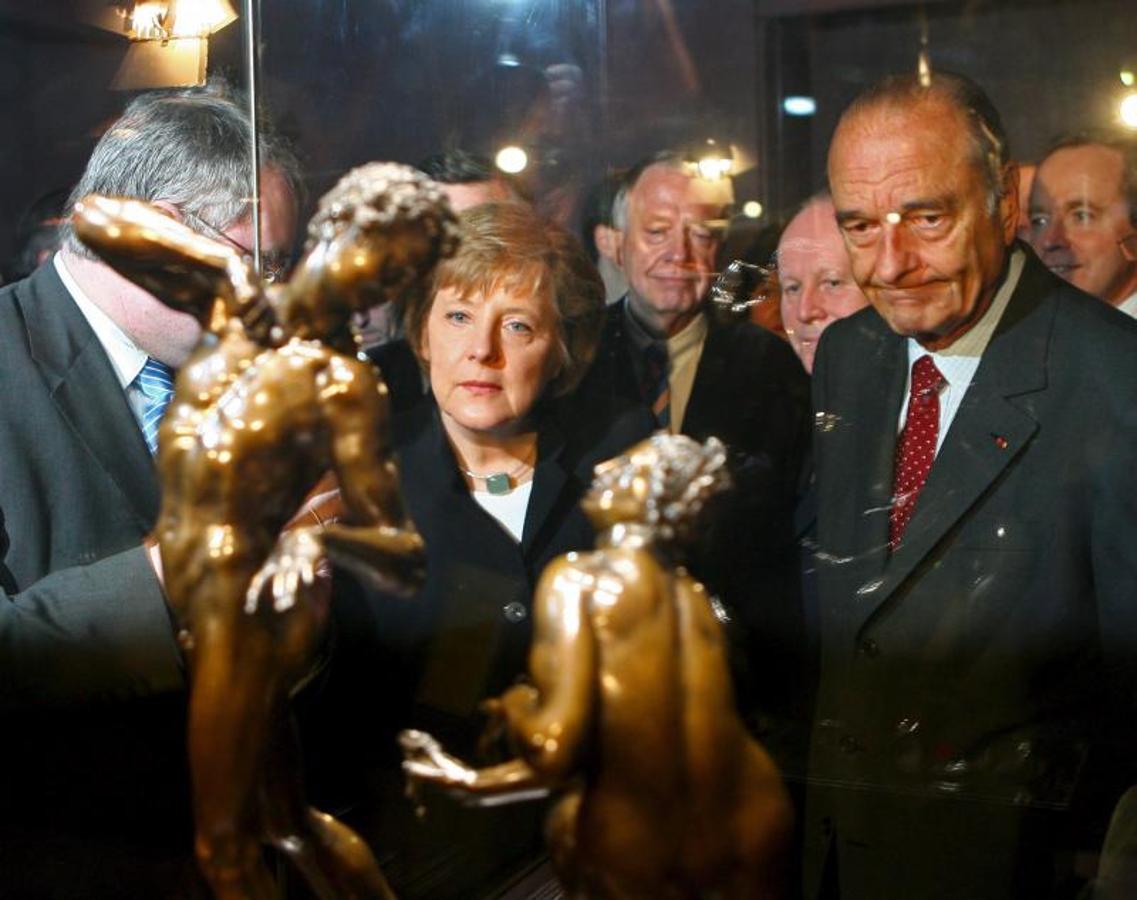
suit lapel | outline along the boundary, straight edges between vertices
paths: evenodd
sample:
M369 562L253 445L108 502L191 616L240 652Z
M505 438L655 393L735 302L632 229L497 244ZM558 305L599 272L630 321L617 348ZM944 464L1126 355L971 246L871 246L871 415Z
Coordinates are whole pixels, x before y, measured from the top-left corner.
M892 333L881 319L874 319L870 334L874 344L872 351L857 363L863 370L863 384L855 387L873 400L858 413L855 432L863 437L852 444L848 465L842 470L853 474L848 480L852 493L850 506L843 510L842 520L845 530L838 546L857 548L869 576L881 572L888 560L889 514L891 506L895 445L899 412L907 379L906 341ZM820 410L816 424L817 428L846 428L848 423L827 420L825 411Z
M534 474L532 490L527 508L521 543L522 553L527 557L537 537L560 497L569 475L563 465L564 437L554 417L550 415L543 420L539 434L538 463Z
M930 474L904 538L887 565L877 596L882 601L892 594L963 517L1028 444L1038 428L1037 420L1014 399L1046 389L1046 354L1055 312L1053 301L1039 302L1045 288L1030 254L1016 290L985 353Z
M30 280L31 291L21 303L28 331L31 354L42 371L57 408L95 460L117 485L129 505L147 529L152 526L158 514L159 492L154 464L122 389L98 339L59 278L52 263L42 266Z

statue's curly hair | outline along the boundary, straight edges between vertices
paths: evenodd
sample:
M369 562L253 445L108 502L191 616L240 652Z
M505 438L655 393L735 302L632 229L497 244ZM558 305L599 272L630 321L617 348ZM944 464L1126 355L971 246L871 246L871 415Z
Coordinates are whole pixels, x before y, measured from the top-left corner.
M654 453L654 462L650 470L644 523L652 528L659 543L680 546L689 543L693 537L701 514L711 498L731 486L732 481L727 465L727 450L719 439L710 436L703 444L685 435L658 433L647 440ZM638 473L639 465L633 461L634 453L630 452L619 459L620 464L609 468L597 476L596 484L628 485Z
M457 222L446 196L438 184L411 167L394 163L372 162L353 169L346 174L320 199L317 210L309 224L306 249L310 249L321 240L329 240L344 226L354 226L366 232L388 229L401 223L417 225L435 240L437 259L451 256L458 245L459 233Z

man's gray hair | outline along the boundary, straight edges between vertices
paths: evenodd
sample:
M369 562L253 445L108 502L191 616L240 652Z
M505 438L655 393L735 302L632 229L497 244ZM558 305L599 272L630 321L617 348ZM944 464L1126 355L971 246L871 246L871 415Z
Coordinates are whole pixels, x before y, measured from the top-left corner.
M962 74L945 71L935 71L929 84L922 82L919 75L910 73L887 76L858 95L841 116L838 126L866 111L892 105L913 105L931 99L941 100L958 111L965 120L972 147L972 161L982 175L987 188L988 213L994 216L1004 192L1004 173L1010 160L1009 142L997 109L979 85Z
M684 156L675 150L663 150L633 165L622 178L621 183L613 199L611 220L613 228L623 231L627 228L629 195L646 170L654 166L660 166L684 172L689 172Z
M144 94L132 101L99 140L80 179L68 197L62 228L63 243L72 251L87 258L96 258L75 236L68 219L76 201L91 193L150 201L164 201L221 231L250 215L252 192L250 157L251 134L248 116L223 87L215 84L204 89ZM260 153L262 167L274 167L285 179L299 199L300 180L297 159L285 142L266 128L262 131Z

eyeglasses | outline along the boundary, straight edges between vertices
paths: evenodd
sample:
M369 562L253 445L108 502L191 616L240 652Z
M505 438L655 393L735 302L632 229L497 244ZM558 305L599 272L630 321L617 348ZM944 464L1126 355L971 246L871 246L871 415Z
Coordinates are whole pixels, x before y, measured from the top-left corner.
M261 276L267 283L275 283L284 281L290 268L291 259L286 253L280 252L271 254L261 253ZM239 251L248 259L255 258L252 250L236 240L217 227L195 214L184 209L179 209L185 219L195 226L204 231L211 237L221 239Z

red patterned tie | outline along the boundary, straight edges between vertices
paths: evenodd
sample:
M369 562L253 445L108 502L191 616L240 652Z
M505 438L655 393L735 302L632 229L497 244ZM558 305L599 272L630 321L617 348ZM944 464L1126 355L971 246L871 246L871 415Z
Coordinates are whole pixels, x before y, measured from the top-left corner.
M905 425L898 439L894 470L893 503L890 515L890 548L896 549L911 518L934 459L939 427L939 391L944 381L931 356L923 355L912 366L911 388Z

